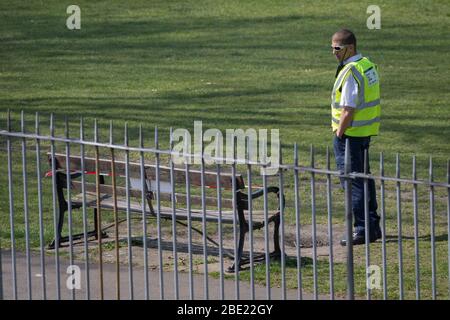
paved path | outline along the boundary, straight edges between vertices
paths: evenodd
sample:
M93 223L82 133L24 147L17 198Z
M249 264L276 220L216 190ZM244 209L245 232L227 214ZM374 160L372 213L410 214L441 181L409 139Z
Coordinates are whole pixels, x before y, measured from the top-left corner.
M24 253L16 252L17 299L28 299L27 270L26 257ZM4 249L1 253L4 299L14 299L13 286L11 251ZM43 299L42 278L39 254L32 254L31 262L32 299ZM51 255L45 256L46 289L47 299L56 299L57 295L55 258ZM116 273L114 264L104 264L103 268L104 282L104 299L116 299ZM133 281L134 285L133 292L133 299L144 299L144 269L140 267L133 267ZM60 259L60 299L72 299L72 290L67 289L66 282L69 276L66 271L69 264L68 259ZM89 270L90 280L90 299L99 299L99 271L98 264L90 264ZM150 299L160 299L159 270L149 270L149 285ZM174 276L174 272L164 272L164 299L175 299ZM128 266L121 266L120 270L121 282L121 299L130 299L130 291ZM184 272L178 272L179 284L179 299L189 299L189 274ZM194 299L205 300L204 275L194 275L193 281L194 285ZM75 264L79 266L81 271L81 289L76 290L75 299L86 299L86 282L85 263L78 260ZM208 277L208 289L209 299L220 299L220 279ZM236 282L232 280L224 280L225 299L236 300ZM251 286L242 280L239 284L240 299L250 299ZM266 287L255 285L255 298L267 300L267 291ZM271 299L282 299L281 288L271 288ZM297 299L297 290L287 290L287 299ZM312 299L311 295L303 293L303 299ZM327 297L320 297L326 300Z

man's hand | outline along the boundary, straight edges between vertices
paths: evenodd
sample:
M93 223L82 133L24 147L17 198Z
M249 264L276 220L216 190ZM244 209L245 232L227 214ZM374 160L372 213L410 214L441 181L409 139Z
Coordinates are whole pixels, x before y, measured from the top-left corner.
M353 119L354 109L354 108L345 106L347 107L344 107L340 117L339 126L337 130L336 131L336 136L340 138L342 138L342 137L345 132L345 131L350 125Z

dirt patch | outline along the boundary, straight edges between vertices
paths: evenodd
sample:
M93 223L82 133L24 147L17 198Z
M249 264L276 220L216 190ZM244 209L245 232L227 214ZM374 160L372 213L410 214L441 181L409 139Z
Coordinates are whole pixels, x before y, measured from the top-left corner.
M133 266L144 266L146 258L148 268L156 270L162 264L164 270L173 270L174 262L174 240L171 221L161 222L160 237L158 237L158 227L153 219L147 226L147 258L145 254L143 238L143 224L141 219L131 219L130 246L128 242L127 222L119 224L119 263L127 265L130 260ZM191 249L194 272L204 273L204 244L202 235L192 230L189 236L189 229L185 226L176 224L176 252L179 271L188 271L190 262L188 241L190 237L192 241ZM315 230L316 236L316 246L317 258L328 260L330 253L330 246L327 225L317 225ZM301 257L313 258L313 232L311 224L301 226L299 238ZM297 239L295 226L285 224L284 231L284 249L288 258L297 259ZM107 263L115 263L116 259L114 227L105 230L108 237L102 239L103 261ZM224 264L225 268L233 264L233 259L226 253L234 254L234 241L232 225L223 225L223 232ZM346 253L345 248L340 246L339 242L344 232L344 227L336 225L333 228L332 246L334 262L345 262ZM219 247L211 242L207 241L208 272L220 271L220 254ZM265 229L253 231L253 251L255 256L265 253ZM93 261L98 260L98 242L90 239L89 244L90 259ZM76 242L73 247L76 259L84 259L84 249L83 242ZM219 244L218 232L216 223L211 223L208 227L208 236ZM272 225L269 229L269 252L273 251L273 228ZM249 255L250 251L249 233L247 235L244 248L244 255ZM61 247L62 252L68 251L68 247ZM200 231L202 226L196 225ZM130 247L132 255L128 254Z

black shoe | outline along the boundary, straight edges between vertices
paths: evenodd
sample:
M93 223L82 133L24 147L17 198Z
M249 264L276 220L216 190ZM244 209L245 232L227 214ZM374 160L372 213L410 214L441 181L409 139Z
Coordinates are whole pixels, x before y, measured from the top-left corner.
M365 236L354 232L352 236L352 241L353 245L358 245L365 244ZM375 233L375 235L370 237L370 243L375 242L376 240L381 238L381 231ZM340 242L340 243L342 246L346 246L346 239L342 239Z
M380 228L377 228L375 232L375 237L376 237L375 241L377 239L381 239L382 237L382 233Z

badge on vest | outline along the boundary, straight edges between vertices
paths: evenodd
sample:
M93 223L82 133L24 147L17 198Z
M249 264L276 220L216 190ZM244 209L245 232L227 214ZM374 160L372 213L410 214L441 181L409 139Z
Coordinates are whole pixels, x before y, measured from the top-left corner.
M371 86L377 83L378 81L378 75L374 68L372 67L370 68L364 72L365 75L368 80L368 85Z

